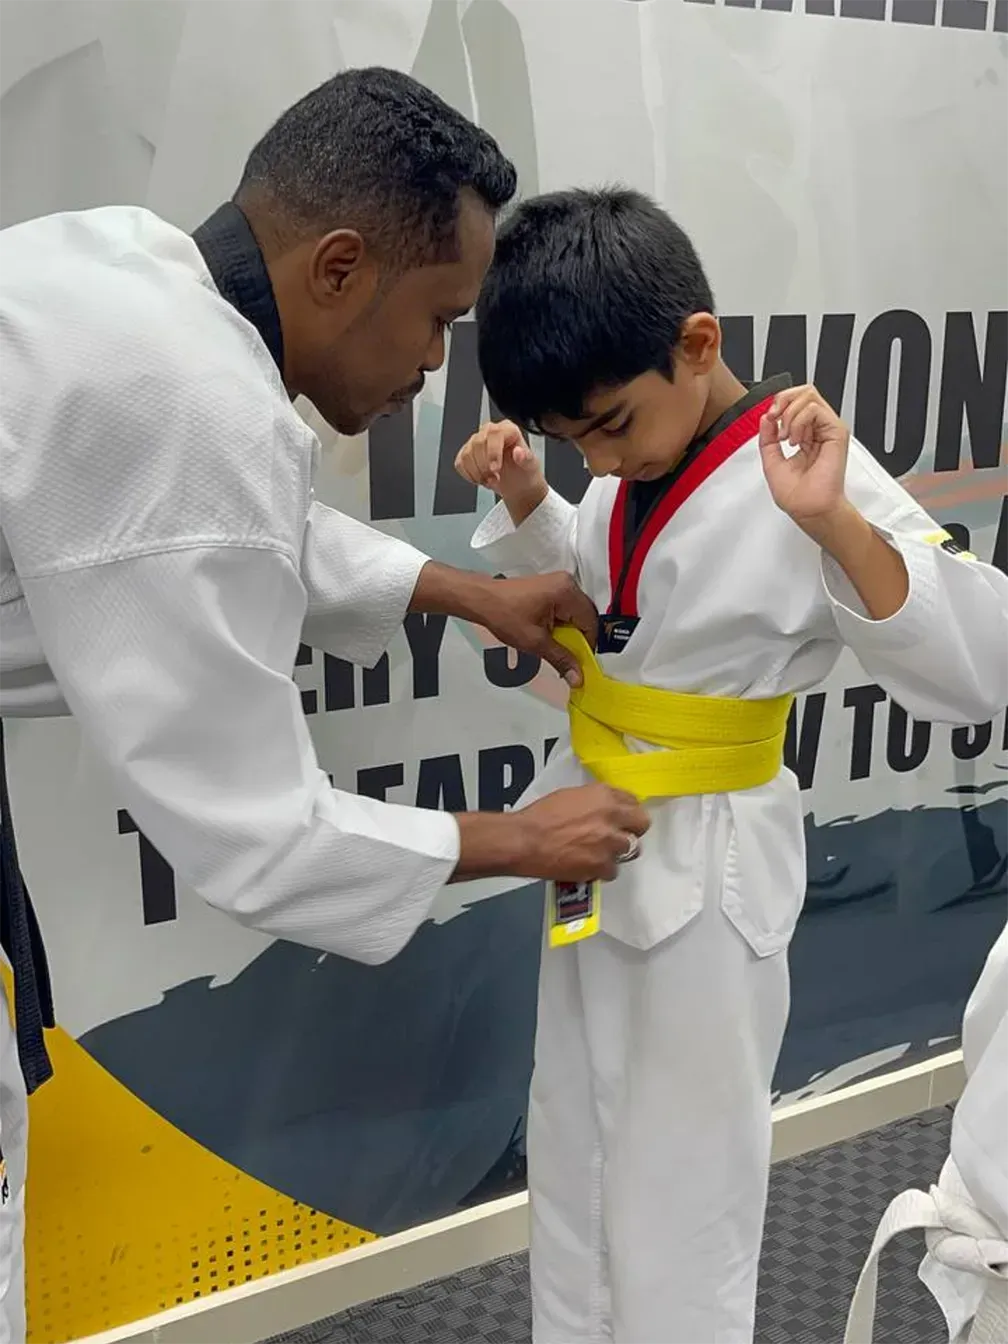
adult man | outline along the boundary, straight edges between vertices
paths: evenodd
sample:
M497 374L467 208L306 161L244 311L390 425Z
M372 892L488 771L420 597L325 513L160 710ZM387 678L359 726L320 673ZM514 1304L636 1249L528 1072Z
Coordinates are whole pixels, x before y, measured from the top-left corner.
M453 571L311 500L311 476L319 445L290 402L304 393L335 429L351 434L413 397L443 359L446 328L473 305L493 250L495 213L515 192L515 171L492 140L411 79L387 70L340 74L288 111L251 154L236 198L190 237L144 211L122 208L42 219L9 230L1 240L0 346L6 387L2 409L2 714L30 715L70 709L114 773L123 804L189 887L248 926L369 962L391 958L415 932L444 882L494 874L579 880L612 873L648 821L633 801L602 787L562 792L518 814L452 816L383 805L335 791L318 767L290 672L300 639L365 664L373 663L410 609L480 620L505 642L545 655L572 678L575 666L549 635L558 620L593 630L592 605L562 576L505 583ZM49 1076L40 1026L52 1017L41 941L19 877L5 789L3 940L14 969L19 1061L29 1091ZM0 1006L0 1139L8 1184L0 1215L0 1342L23 1334L20 1245L24 1173L24 1096L5 1005Z

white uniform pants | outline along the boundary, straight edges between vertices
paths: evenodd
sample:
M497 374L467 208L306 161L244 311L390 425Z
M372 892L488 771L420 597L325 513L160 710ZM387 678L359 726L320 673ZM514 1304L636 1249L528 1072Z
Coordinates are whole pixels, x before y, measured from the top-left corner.
M26 1335L24 1293L24 1200L26 1161L27 1107L24 1083L17 1055L16 1041L6 996L0 987L0 1344L24 1344Z
M679 934L644 952L601 934L566 949L545 949L540 984L540 1011L529 1119L533 1333L535 1344L571 1344L611 1340L618 1344L748 1344L753 1338L757 1267L763 1227L771 1151L770 1087L790 1004L786 952L759 960L716 904L710 902Z

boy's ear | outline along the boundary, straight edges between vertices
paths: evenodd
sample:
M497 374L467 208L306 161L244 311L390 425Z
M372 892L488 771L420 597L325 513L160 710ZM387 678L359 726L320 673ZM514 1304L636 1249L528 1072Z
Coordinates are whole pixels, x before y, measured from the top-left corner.
M720 357L721 347L721 330L717 319L712 313L698 313L692 315L684 322L677 351L678 356L685 361L695 374L706 374L711 372Z

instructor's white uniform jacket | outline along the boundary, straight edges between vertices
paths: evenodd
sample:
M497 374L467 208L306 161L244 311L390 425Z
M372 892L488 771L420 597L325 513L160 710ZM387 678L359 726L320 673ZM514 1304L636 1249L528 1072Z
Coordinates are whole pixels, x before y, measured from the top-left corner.
M0 717L71 713L112 770L121 803L187 886L235 918L266 933L367 962L390 959L408 942L458 861L458 827L451 816L388 805L334 790L317 762L292 673L300 640L366 666L375 662L402 621L426 556L312 500L312 476L320 445L292 406L282 383L282 332L266 267L244 215L230 204L190 237L141 209L113 208L30 221L0 235ZM5 1001L0 999L0 1266L0 1344L24 1339L23 1238L26 1092L50 1073L40 1025L50 1011L41 945L27 933L30 913L6 817L2 858L10 881L10 939L19 1007L17 1050Z
M0 234L2 372L0 513L0 711L4 717L70 711L114 772L122 804L188 887L238 919L265 932L371 963L392 957L409 940L458 860L458 829L451 816L384 804L334 790L318 764L291 674L300 640L366 666L375 662L401 623L426 556L312 500L312 473L320 445L289 402L273 352L256 326L222 296L194 239L141 209L111 208L34 220ZM273 300L247 271L257 258L247 226L235 207L225 207L214 244L252 311ZM280 336L275 312L257 325Z

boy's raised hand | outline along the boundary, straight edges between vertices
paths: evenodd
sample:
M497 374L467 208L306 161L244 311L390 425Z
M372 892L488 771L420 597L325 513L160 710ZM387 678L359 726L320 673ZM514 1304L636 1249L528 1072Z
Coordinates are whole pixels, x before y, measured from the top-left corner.
M544 490L545 482L538 459L527 443L520 428L511 421L486 422L465 444L455 458L455 466L460 475L472 483L486 487L505 500Z
M807 532L815 532L846 505L844 485L850 433L847 427L814 386L801 386L780 392L760 425L760 449L765 477L775 503ZM787 443L798 450L787 456L783 450Z

